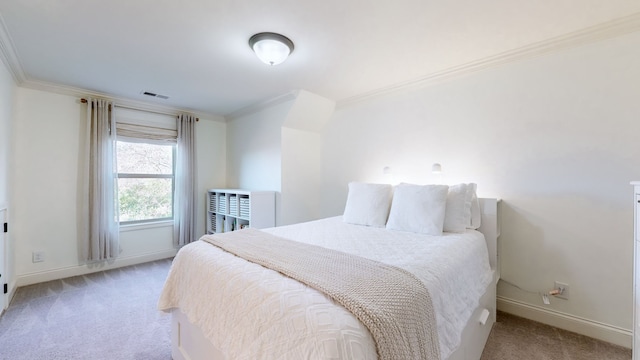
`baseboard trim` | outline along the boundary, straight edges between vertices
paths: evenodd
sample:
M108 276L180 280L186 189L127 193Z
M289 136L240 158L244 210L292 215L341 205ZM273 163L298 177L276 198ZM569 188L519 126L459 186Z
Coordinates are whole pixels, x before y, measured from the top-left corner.
M8 295L8 304L10 304L14 297L15 296L18 285L16 280L14 280L9 284Z
M498 296L497 299L497 306L498 310L511 314L573 332L628 348L632 348L632 331L618 327L554 310L526 303L516 300Z
M111 262L105 262L89 264L85 264L74 266L26 274L17 276L16 283L16 287L25 286L33 284L75 276L84 275L91 273L123 267L153 261L170 258L176 255L177 250L171 249L142 255L119 258Z

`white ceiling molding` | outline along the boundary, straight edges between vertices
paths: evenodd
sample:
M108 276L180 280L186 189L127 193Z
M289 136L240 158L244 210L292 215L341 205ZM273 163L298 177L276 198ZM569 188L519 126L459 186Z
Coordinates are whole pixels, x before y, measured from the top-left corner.
M535 43L519 48L443 70L418 79L397 84L344 99L337 102L336 108L341 108L389 94L422 88L447 81L452 79L497 66L516 61L576 47L586 44L628 34L633 32L640 31L640 12L631 15L564 35Z
M79 99L85 97L96 97L110 100L120 105L142 111L156 112L171 115L177 115L180 113L189 113L201 119L211 120L219 122L226 122L225 118L219 115L200 112L189 109L182 109L173 107L154 104L115 96L108 94L73 87L64 85L49 83L41 81L26 80L19 86L26 88L65 95L78 97Z
M7 29L2 15L0 13L0 57L7 67L8 70L11 74L15 82L19 85L23 83L26 79L25 75L19 60L12 41Z
M238 118L253 114L270 107L289 101L296 99L299 93L299 90L294 90L275 97L255 104L250 105L233 112L229 114L225 115L225 119L229 122Z
M202 113L216 114L218 118L233 119L298 97L289 93L293 89L304 89L336 101L338 108L390 93L424 87L511 62L635 31L640 28L640 3L636 0L566 0L554 5L554 1L530 2L531 17L524 12L517 13L524 21L514 24L516 7L486 11L479 14L465 13L455 17L456 22L438 21L427 26L417 14L431 7L445 15L449 10L457 14L456 8L437 1L409 0L410 8L387 14L381 10L396 9L392 6L371 7L368 12L352 11L347 15L351 21L325 36L315 37L314 26L323 27L327 18L316 12L325 7L311 3L298 5L299 11L308 13L309 20L293 23L291 33L303 43L319 42L319 49L327 53L328 64L301 48L285 67L268 70L258 64L247 46L245 34L238 33L224 42L225 54L208 49L196 56L198 65L180 72L164 73L163 69L174 68L180 61L180 56L167 56L166 61L145 65L146 56L157 56L162 50L145 31L133 31L137 36L122 42L113 40L128 50L123 69L107 61L106 72L84 71L96 67L101 67L100 51L91 46L84 47L85 37L64 36L77 32L76 26L87 25L86 14L90 7L76 5L84 0L73 0L50 7L65 15L60 19L54 15L41 22L47 14L44 8L32 9L26 4L39 4L38 0L0 1L3 19L0 15L0 56L18 85L69 93L68 89L51 84L67 84L76 88L70 93L81 94L92 93L82 89L94 89L101 92L100 96L130 98L156 106L195 109ZM398 20L410 15L411 26L403 27L404 35L396 50L405 55L400 61L394 56L374 56L370 62L366 55L380 54L378 43L354 41L367 33L364 25L376 18L391 29L401 26ZM215 7L205 0L195 0L187 6L162 6L157 9L160 17L178 9L186 13L215 12ZM162 28L169 34L185 38L185 47L199 50L203 48L193 35L194 28L180 27L181 33L175 33L169 28ZM139 96L138 91L152 85L156 88L172 94L171 101L159 103L150 98ZM144 29L156 23L157 17L139 17L140 22L122 20L131 25L127 30ZM420 47L408 36L419 36L422 32L429 36ZM340 48L321 42L340 35ZM42 32L50 31L60 36L41 38L35 28ZM100 27L96 33L108 40L112 34ZM127 0L114 0L114 5L126 10ZM289 7L287 0L273 0L278 6ZM349 8L357 9L358 1L348 0ZM489 20L492 24L484 31L471 31L486 25ZM55 62L41 56L43 52L50 53ZM514 33L500 33L510 26L514 27ZM382 26L375 34L382 35L388 33ZM271 99L257 104L255 99ZM255 23L250 16L245 24ZM341 36L345 29L351 36ZM491 42L491 36L497 36L495 43ZM252 0L236 0L248 4ZM454 24L466 24L459 29ZM222 29L226 22L217 25ZM77 23L68 19L82 20Z

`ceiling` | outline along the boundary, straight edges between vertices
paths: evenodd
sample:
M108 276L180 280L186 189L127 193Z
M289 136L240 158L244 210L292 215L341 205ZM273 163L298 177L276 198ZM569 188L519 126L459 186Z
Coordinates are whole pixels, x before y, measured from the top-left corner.
M123 98L216 115L227 115L246 107L300 89L340 102L414 81L466 64L618 19L640 13L640 0L393 0L134 0L1 0L0 5L0 47L19 83L53 84ZM271 67L260 62L248 46L248 40L253 34L266 31L280 33L292 39L296 48L290 58L282 64ZM165 100L140 95L144 90L170 97Z

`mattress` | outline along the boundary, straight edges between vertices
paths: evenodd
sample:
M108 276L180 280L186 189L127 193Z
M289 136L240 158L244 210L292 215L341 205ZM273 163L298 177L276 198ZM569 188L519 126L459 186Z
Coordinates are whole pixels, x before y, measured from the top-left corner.
M231 358L297 359L302 358L327 359L376 359L375 345L369 331L348 311L323 294L296 281L259 265L245 261L202 241L197 241L182 248L176 256L159 302L159 309L167 311L179 307L190 321L198 326L213 345ZM305 223L262 230L289 239L318 245L365 257L399 267L411 272L424 282L431 295L435 312L441 354L445 359L458 347L462 330L492 279L487 248L482 233L471 229L463 233L444 233L441 237L347 224L339 216Z

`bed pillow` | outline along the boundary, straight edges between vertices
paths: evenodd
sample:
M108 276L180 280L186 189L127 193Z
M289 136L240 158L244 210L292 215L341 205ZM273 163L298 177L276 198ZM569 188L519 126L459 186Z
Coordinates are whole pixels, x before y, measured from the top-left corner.
M393 197L389 218L387 222L387 229L434 235L442 235L445 213L448 189L448 185L423 185L401 184L396 186Z
M348 196L343 216L343 221L347 223L361 225L376 227L384 227L386 223L391 203L393 187L388 184L375 184L355 182L350 182L349 187Z
M458 184L449 187L447 197L444 223L443 228L443 232L464 233L471 224L471 218L472 196L473 194L472 187L467 184Z
M470 224L467 228L474 229L478 229L481 225L481 215L479 202L476 191L477 187L476 183L469 183L468 186L472 192L471 209L471 213Z

